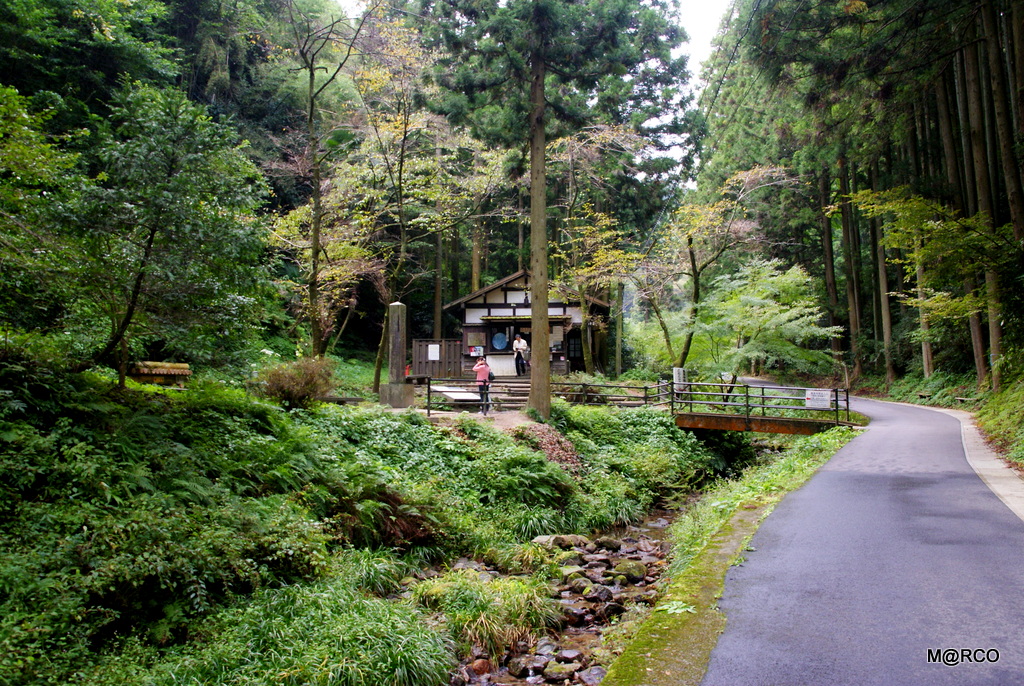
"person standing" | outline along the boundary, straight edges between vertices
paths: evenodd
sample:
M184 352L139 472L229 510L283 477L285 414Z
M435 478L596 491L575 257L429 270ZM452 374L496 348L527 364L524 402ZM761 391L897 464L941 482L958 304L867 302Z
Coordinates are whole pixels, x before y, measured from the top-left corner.
M491 382L491 369L487 361L486 357L483 356L478 359L472 370L476 373L476 377L480 399L480 414L486 417L489 409L489 389Z
M514 353L514 358L517 377L525 374L527 370L527 365L526 356L529 351L529 344L522 338L521 334L516 334L512 346Z

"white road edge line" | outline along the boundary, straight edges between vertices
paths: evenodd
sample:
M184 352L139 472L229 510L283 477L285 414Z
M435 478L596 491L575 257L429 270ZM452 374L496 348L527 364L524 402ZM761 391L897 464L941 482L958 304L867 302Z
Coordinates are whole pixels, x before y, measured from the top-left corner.
M966 459L972 468L996 496L1020 519L1024 521L1024 481L1013 469L1006 465L984 440L972 414L966 411L932 407L928 408L955 417L961 423L961 436Z

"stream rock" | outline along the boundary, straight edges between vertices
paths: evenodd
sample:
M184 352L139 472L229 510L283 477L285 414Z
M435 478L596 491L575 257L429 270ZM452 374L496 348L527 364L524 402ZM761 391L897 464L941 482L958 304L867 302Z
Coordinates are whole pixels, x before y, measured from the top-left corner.
M494 669L492 663L486 659L481 658L473 661L469 666L472 671L479 675L491 673Z
M555 658L558 662L567 663L579 662L582 663L585 661L585 657L582 651L575 649L563 649L556 654Z
M568 663L550 662L543 671L543 675L548 681L561 682L567 679L571 679L574 675L582 669L582 664L574 662Z
M569 583L574 579L579 578L585 574L588 570L586 570L582 567L576 566L565 566L560 569L563 583Z
M532 541L535 544L548 548L570 549L577 547L585 547L591 542L586 537L574 534L567 534L563 535L544 535L535 537Z
M621 615L626 612L626 607L620 603L614 602L608 602L599 609L598 616L605 620L609 620L613 617Z
M510 675L519 678L523 678L542 674L550 661L549 657L533 655L526 655L512 658L508 663L507 668Z
M580 682L586 686L597 686L607 674L607 670L599 666L594 666L580 672L576 675Z
M595 539L594 544L599 548L614 551L618 551L622 545L620 540L611 537L603 536Z
M647 575L647 566L641 562L633 560L623 560L614 566L614 573L625 576L630 582L635 583L643 580Z
M613 599L613 591L604 585L596 584L584 591L584 599L597 602L607 602Z
M537 655L550 656L555 654L559 649L558 643L548 638L541 638L538 642L535 648L535 652Z

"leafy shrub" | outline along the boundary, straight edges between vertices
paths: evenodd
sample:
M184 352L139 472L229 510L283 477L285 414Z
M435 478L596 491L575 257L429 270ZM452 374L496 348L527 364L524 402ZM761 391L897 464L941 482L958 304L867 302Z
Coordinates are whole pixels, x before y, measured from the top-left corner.
M568 497L575 489L575 484L565 471L538 453L521 449L509 448L486 455L473 463L473 477L482 501L486 503L515 502L527 505L558 508L564 505Z
M305 408L327 396L334 387L333 375L334 363L330 358L303 358L271 367L262 371L257 378L254 388L258 394L280 401L287 409Z
M1001 449L1005 450L1009 459L1019 464L1024 464L1024 380L1019 380L1008 385L999 393L992 396L978 414L979 424Z
M504 510L502 519L507 528L517 540L531 540L538 536L561 531L565 528L565 520L561 513L555 509L543 507L524 507L518 506Z
M382 596L397 591L400 587L400 581L410 570L408 564L397 558L390 551L347 548L336 554L330 573L351 584L354 588Z
M598 531L618 526L634 523L642 519L652 504L654 496L649 490L636 488L635 483L622 474L608 471L602 468L594 470L588 474L584 483L585 487L577 496L574 504L567 508L567 515L571 518L572 528L584 531Z
M428 626L419 612L405 604L360 596L345 581L337 579L316 584L261 591L248 604L222 612L204 628L205 641L154 667L138 682L157 686L177 684L238 684L267 685L336 684L344 686L441 686L447 683L454 662L449 641ZM95 686L108 683L101 677L91 683Z
M557 625L561 618L560 605L550 597L546 584L529 577L515 577L499 578L484 582L474 570L453 570L443 576L417 584L412 590L415 600L426 607L439 612L444 616L449 632L465 655L474 645L483 648L494 660L513 648L520 642L535 640L540 630Z

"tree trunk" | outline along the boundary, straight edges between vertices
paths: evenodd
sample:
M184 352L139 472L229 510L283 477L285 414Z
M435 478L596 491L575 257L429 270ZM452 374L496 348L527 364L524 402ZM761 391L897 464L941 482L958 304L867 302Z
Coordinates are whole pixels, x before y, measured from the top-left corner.
M949 186L949 196L954 207L963 211L964 207L958 161L959 157L957 151L949 99L949 92L947 84L949 70L945 70L936 81L936 100L940 139L943 153L942 155L946 181Z
M585 294L580 292L581 316L581 334L584 362L584 366L586 374L594 374L595 369L593 349L593 341L591 321L590 306Z
M837 284L835 272L833 242L832 220L824 209L830 205L831 195L831 183L828 171L824 170L821 175L819 188L821 212L820 213L824 276L828 306L828 313L830 326L837 326L839 322L838 313L839 309ZM831 340L832 353L836 360L842 359L842 341L834 336Z
M999 155L1014 236L1017 241L1024 239L1024 194L1014 152L1013 128L1012 117L1007 93L1008 89L996 15L991 0L987 0L980 5L986 41L993 111L999 143Z
M951 111L949 105L949 94L947 84L949 74L944 74L938 79L936 92L945 171L947 182L951 188L952 204L957 210L965 211L964 202L968 203L968 213L976 213L976 207L970 206L974 193L964 193L965 185L961 176L958 161L961 157L957 150ZM987 371L984 343L980 317L976 311L968 316L968 325L972 346L972 355L976 372L976 386L979 391L984 387ZM964 284L964 291L967 296L973 295L976 287L972 279L965 279Z
M531 286L532 369L528 406L545 419L549 418L551 410L550 347L550 335L548 309L548 266L547 251L548 245L546 208L545 131L545 97L544 82L546 74L546 65L542 55L535 53L532 57L531 107L530 120L530 164L531 230L530 244Z
M471 263L470 288L470 293L474 293L481 288L481 272L483 249L483 237L482 220L478 219L473 223L472 234Z
M859 299L856 284L853 231L854 231L852 214L848 196L850 192L849 183L849 170L845 159L841 158L839 162L840 166L840 177L842 240L846 281L850 343L853 366L852 375L855 380L863 374L862 357L860 347L860 337L861 333Z
M976 387L979 392L984 389L988 372L985 356L985 345L980 315L976 312L972 312L968 318L968 322L972 345L972 353L976 374ZM964 281L964 293L969 296L975 293L977 286L974 278L969 278Z
M434 280L433 336L434 340L440 340L443 336L443 247L444 243L442 230L438 229L436 232L435 253Z
M896 377L892 352L892 322L888 291L889 291L884 242L884 229L880 219L872 219L872 237L878 284L878 300L885 365L886 381L887 388L895 381ZM878 192L879 186L877 159L872 168L871 180L872 190Z
M624 322L625 310L625 282L619 281L616 287L616 300L617 304L616 321L615 367L615 378L618 379L622 375Z
M522 210L522 194L517 185L516 189L517 211L517 218L520 219L516 222L518 229L517 269L521 271L524 267L525 223L521 220Z
M677 366L685 369L685 364L691 349L694 336L694 328L698 314L701 294L700 273L697 258L692 242L692 238L688 237L688 254L691 267L691 297L687 314L687 331L684 337L683 345Z
M322 323L319 288L321 250L322 206L322 168L319 148L320 144L315 128L316 98L317 89L316 82L316 71L311 65L308 69L307 134L307 146L312 159L312 211L310 227L310 267L309 282L307 286L308 314L310 325L310 353L312 357L319 357L323 354L325 339Z
M934 372L933 352L929 337L930 325L927 313L923 308L919 308L919 315L921 336L922 368L924 378L928 379ZM919 260L916 266L917 284L917 293L919 301L924 301L924 268Z
M655 298L649 300L650 307L654 314L662 333L668 355L669 360L676 360L671 339L670 331L662 311Z
M443 336L443 279L444 257L444 238L442 229L437 226L435 238L434 283L433 334L434 340L440 340ZM439 168L441 163L442 151L438 147L435 151L435 158ZM442 207L442 201L439 197L434 206L440 217Z
M1002 337L1001 318L1001 309L999 283L997 274L992 270L986 270L985 277L988 306L989 352L989 360L991 372L992 388L993 393L998 393L1001 388L1001 341Z
M978 213L985 215L986 221L994 221L994 214L991 200L991 189L983 128L984 122L982 107L982 92L977 54L974 46L968 46L965 50L966 85L971 134L970 138L975 176L976 195L978 202ZM1002 334L999 316L999 304L998 281L993 271L987 270L985 276L988 303L989 355L989 365L992 372L992 384L993 392L997 389L1000 380L997 365L1001 353L1001 340Z
M379 342L375 360L374 371L373 384L372 391L379 394L380 390L382 369L386 350L388 345L388 334L390 326L389 317L389 312L390 308L385 305L385 310L381 336Z
M971 137L970 110L968 102L966 68L966 49L956 56L954 63L955 67L955 86L961 145L961 153L959 157L963 164L962 192L965 198L967 215L972 216L978 212L977 191L972 150Z
M1013 101L1015 107L1018 137L1024 138L1024 0L1014 0L1012 4L1012 11L1011 18L1014 65L1013 72L1014 76Z
M449 276L451 299L455 300L459 298L461 293L460 272L460 234L459 227L457 224L452 227L448 254L449 264Z

